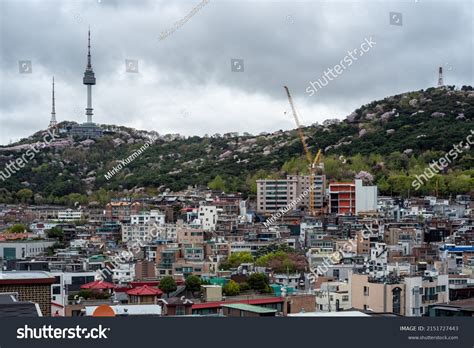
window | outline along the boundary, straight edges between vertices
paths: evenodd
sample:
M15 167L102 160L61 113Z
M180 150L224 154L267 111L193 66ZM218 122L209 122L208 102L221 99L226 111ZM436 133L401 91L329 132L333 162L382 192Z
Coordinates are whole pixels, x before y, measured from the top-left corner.
M369 296L369 287L365 286L364 285L363 292L364 296Z
M176 315L185 315L185 307L183 306L177 306L176 309Z
M55 295L59 295L61 292L61 287L59 286L54 286L52 289L52 293Z
M397 287L392 290L392 308L393 306L392 312L395 314L400 314L401 306L401 288Z

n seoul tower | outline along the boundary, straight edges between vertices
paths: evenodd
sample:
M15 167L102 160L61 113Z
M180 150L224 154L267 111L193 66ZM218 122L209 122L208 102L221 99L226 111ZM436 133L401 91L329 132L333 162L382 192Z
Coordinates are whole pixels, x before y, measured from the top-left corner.
M92 104L92 85L96 85L96 80L94 72L92 68L91 62L90 43L90 28L88 34L88 53L87 64L83 80L83 84L87 86L87 107L86 109L87 123L93 123L92 120L93 111Z

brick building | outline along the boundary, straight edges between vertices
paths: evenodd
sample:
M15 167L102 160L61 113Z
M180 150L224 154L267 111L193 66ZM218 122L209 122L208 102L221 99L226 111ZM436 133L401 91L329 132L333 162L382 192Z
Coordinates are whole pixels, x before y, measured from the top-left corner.
M43 316L51 316L51 286L55 281L55 277L51 274L47 272L4 272L0 274L0 293L18 293L18 301L30 301L38 304L41 310Z

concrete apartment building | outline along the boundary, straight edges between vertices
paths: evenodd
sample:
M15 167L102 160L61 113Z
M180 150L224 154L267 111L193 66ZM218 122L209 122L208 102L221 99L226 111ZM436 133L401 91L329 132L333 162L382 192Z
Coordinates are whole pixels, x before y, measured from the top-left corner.
M138 260L135 265L135 280L142 281L144 281L152 279L156 279L156 265L154 261L144 260Z
M46 252L47 248L53 246L55 243L55 241L49 240L21 240L17 241L6 241L0 242L0 259L7 260L12 260L16 259L23 260L28 258L37 256Z
M314 218L306 218L301 221L300 226L299 242L303 246L312 247L316 246L316 241L321 240L328 235L328 232L324 230L323 225L323 220Z
M331 214L344 215L355 215L355 184L352 182L335 182L329 184L329 191L330 201L329 199L330 210L329 210Z
M335 311L349 310L352 306L351 305L349 293L349 284L346 282L339 282L323 282L320 287L316 294L316 304L317 310L326 312Z
M122 241L125 242L132 240L147 240L149 241L161 238L163 238L162 234L163 230L159 227L163 227L165 224L165 215L157 210L153 210L149 212L143 212L139 214L130 214L130 223L121 223L122 229Z
M178 244L193 245L203 245L204 241L204 230L199 228L192 228L188 226L180 225L182 226L178 226L177 231L177 240Z
M290 175L285 179L265 179L257 180L257 213L270 214L288 206L292 202L297 201L295 208L302 208L308 211L311 197L309 193L310 185L310 176ZM323 209L325 200L326 189L326 177L323 175L316 175L314 179L314 187L313 191L314 201L314 207L317 209Z
M82 272L65 272L53 271L51 274L53 275L55 280L51 287L51 312L53 316L65 316L65 309L68 304L68 295L72 293L80 290L80 286L88 283L94 281L95 277L97 273L92 271Z
M375 278L360 274L352 274L350 278L350 286L352 307L357 309L368 310L378 313L384 313L388 312L405 316L411 316L416 317L425 315L428 311L428 306L439 303L445 303L449 300L448 275L426 276L401 277L391 276Z
M399 243L408 242L419 245L423 242L423 232L418 229L408 227L396 228L390 227L392 228L385 229L384 234L384 241L389 245L394 245Z
M449 301L449 275L439 275L435 277L405 277L404 279L406 295L406 299L405 303L406 305L405 316L422 316L428 314L428 306L439 303L445 303Z
M217 207L215 206L199 206L198 212L198 216L200 223L202 227L205 231L215 231L216 226L218 217L217 211Z
M149 240L147 241L153 240L156 236L158 232L154 229L155 227L155 223L150 221L143 224L132 224L130 223L122 224L122 242L127 243L125 242L132 241L142 241Z
M119 201L114 201L107 204L105 208L105 218L110 221L120 221L129 222L131 214L138 214L143 208L143 204L139 202Z
M65 222L67 222L80 221L83 217L82 211L74 210L70 209L66 209L58 212L58 221Z
M368 311L372 311L376 313L392 313L402 315L406 315L405 306L405 285L396 279L389 281L388 279L378 280L371 278L367 275L357 274L352 274L350 277L350 295L352 307L358 309Z
M153 210L146 212L142 212L139 214L131 214L130 217L130 222L133 224L145 224L151 221L155 222L156 224L161 225L165 224L165 214L161 212L158 210Z

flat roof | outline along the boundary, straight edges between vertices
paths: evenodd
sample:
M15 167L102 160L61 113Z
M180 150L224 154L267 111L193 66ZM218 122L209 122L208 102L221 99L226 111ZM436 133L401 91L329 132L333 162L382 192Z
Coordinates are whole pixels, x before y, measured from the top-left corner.
M362 312L356 311L339 311L335 312L308 312L296 313L288 314L288 317L369 317L371 316L367 314Z
M12 271L8 272L0 272L0 280L27 279L37 279L54 278L54 276L50 273L49 272L33 271L21 272L23 271Z
M269 313L274 313L278 310L253 305L237 303L233 303L235 304L223 304L222 307L241 310L256 313L262 314Z
M133 305L116 305L110 306L116 315L162 315L162 310L160 305L152 304L135 304ZM97 308L99 306L85 306L85 312L86 316L92 316Z
M14 284L29 285L34 283L37 284L51 284L55 282L55 276L48 272L41 272L37 271L29 272L31 271L25 272L19 272L13 271L15 272L0 272L0 284Z
M243 303L257 305L266 304L283 303L283 298L279 297L272 297L270 298L263 298L243 300L229 301L216 301L212 302L194 303L192 307L193 310L200 309L219 308L223 305L228 304Z

